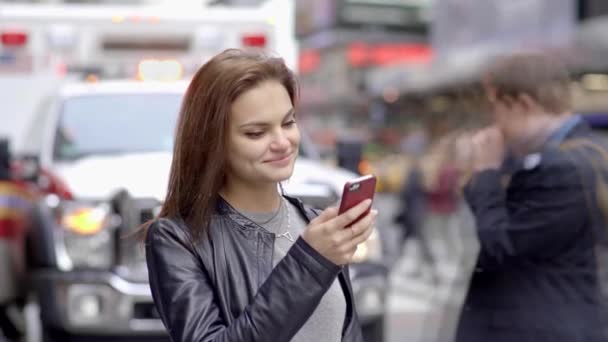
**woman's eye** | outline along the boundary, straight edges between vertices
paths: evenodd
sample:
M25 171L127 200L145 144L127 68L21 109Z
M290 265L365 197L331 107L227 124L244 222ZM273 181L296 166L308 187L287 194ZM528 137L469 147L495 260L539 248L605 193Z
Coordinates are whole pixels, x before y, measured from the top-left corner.
M283 126L286 127L290 127L294 125L295 123L296 125L296 121L295 120L291 120L289 121L284 123Z
M261 137L264 133L265 132L247 132L244 134L248 137L253 138L257 138Z

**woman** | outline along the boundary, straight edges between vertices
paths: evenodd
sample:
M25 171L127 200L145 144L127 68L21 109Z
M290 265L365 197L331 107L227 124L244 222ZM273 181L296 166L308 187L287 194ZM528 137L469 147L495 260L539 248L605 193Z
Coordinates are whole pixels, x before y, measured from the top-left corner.
M195 75L185 95L179 119L167 196L158 219L149 226L146 238L146 250L151 288L156 307L173 341L361 341L361 336L346 265L354 254L357 245L369 238L377 211L372 211L363 218L353 223L371 205L368 201L339 216L336 208L328 208L317 216L296 199L283 196L278 192L279 184L291 176L300 141L294 107L297 97L296 79L280 59L238 50L227 50L210 60Z

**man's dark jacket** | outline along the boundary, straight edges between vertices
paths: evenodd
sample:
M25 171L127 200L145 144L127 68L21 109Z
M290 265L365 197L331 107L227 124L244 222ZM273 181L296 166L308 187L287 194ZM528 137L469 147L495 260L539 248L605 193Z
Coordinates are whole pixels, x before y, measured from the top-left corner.
M290 341L314 311L324 294L337 277L345 294L347 308L342 341L362 341L361 331L356 314L347 267L336 266L317 252L300 237L273 270L272 258L275 236L240 215L220 199L217 206L217 215L213 216L207 236L194 240L190 231L182 221L171 219L160 219L150 227L146 237L146 252L152 295L161 318L174 342L209 342L213 341L270 342ZM300 201L287 198L298 207L301 215L308 221L317 215L313 211L304 207Z
M478 261L462 311L457 336L459 342L545 341L560 342L607 341L603 336L604 316L598 273L598 246L607 227L598 210L596 183L602 176L596 169L598 165L607 164L600 151L608 151L582 120L571 119L571 126L539 152L523 158L519 167L497 171L484 171L474 176L465 190L465 196L475 216L481 249ZM597 148L588 148L588 144L582 142L593 144Z

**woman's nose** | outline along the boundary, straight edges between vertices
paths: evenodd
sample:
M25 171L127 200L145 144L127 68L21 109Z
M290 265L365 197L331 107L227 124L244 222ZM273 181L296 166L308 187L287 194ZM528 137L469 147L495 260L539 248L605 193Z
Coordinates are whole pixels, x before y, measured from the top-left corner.
M280 131L276 133L273 140L271 144L271 148L275 150L283 150L289 148L290 144L290 142L287 135L284 131L280 130Z

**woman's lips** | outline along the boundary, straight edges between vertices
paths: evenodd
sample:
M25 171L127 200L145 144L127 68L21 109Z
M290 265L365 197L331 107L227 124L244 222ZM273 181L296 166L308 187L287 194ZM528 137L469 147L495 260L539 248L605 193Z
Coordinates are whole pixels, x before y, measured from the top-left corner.
M283 165L285 165L289 163L291 159L292 153L286 155L266 161L266 163L269 163L282 166Z

